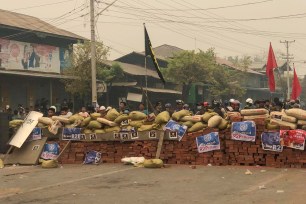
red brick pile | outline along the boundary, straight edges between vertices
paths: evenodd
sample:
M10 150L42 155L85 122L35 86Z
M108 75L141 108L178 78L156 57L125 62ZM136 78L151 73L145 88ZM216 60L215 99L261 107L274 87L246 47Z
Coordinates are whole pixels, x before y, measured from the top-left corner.
M183 141L164 141L160 157L166 164L180 164L203 165L211 164L214 165L257 165L277 167L306 167L306 151L297 150L285 147L282 153L263 150L261 146L261 132L266 131L264 124L257 124L257 133L255 142L247 142L231 140L231 130L229 129L219 132L221 150L204 153L198 153L195 140L196 137L202 135L218 130L210 129L199 132L186 134L182 140ZM63 155L60 160L63 163L82 163L86 152L90 150L95 150L102 153L102 163L119 163L123 157L142 156L146 158L154 158L156 153L158 141L134 141L121 143L117 141L111 141L109 142L72 142L71 145ZM60 141L60 146L63 147L66 143L66 141Z

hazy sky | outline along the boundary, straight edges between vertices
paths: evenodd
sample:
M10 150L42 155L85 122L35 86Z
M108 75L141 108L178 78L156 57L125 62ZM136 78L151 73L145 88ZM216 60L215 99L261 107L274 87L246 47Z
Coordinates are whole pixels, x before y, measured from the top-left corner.
M253 56L257 55L266 57L270 41L276 53L286 52L285 44L280 44L280 40L296 40L290 46L289 52L293 55L298 75L306 75L306 35L306 0L200 0L117 0L115 4L103 12L99 17L97 23L97 37L111 48L110 60L134 51L144 51L143 21L145 22L154 48L163 44L167 44L190 50L195 48L205 50L213 46L220 57L249 55ZM89 6L89 0L54 0L50 1L44 0L0 0L1 9L22 13L38 17L52 24L90 39ZM114 0L96 0L96 14Z

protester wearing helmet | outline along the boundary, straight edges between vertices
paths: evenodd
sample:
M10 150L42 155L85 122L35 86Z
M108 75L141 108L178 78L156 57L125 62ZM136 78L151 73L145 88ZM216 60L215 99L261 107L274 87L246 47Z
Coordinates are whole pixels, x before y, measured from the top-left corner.
M180 100L176 100L176 108L175 112L177 112L183 109L184 101Z
M249 97L246 101L246 107L245 105L244 109L254 109L255 108L253 104L253 100L250 98Z
M225 110L221 107L221 102L216 100L213 100L212 103L212 107L214 112L218 113L221 117L224 117Z

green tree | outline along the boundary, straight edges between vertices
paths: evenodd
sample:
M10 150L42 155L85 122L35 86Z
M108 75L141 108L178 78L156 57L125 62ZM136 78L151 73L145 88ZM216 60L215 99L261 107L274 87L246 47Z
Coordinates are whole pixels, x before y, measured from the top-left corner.
M90 95L91 91L91 54L90 56L91 50L90 41L86 41L83 43L79 43L74 46L73 52L71 58L71 67L64 70L64 74L69 77L62 80L65 85L65 90L73 95L77 95L81 97L85 97ZM96 42L96 58L97 80L102 81L106 83L112 83L115 79L119 79L123 77L123 71L119 65L115 64L111 66L108 66L104 63L107 58L109 54L109 48L105 47L102 42Z

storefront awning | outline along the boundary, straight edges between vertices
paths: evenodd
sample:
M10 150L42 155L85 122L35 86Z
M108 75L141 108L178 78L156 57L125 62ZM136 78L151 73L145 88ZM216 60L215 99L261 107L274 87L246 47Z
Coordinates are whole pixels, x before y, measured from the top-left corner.
M175 91L177 90L165 89L151 88L147 88L148 92L161 93L176 94L177 94L181 95L182 93L183 92ZM141 89L142 88L137 87L137 89ZM143 88L144 92L146 88Z

